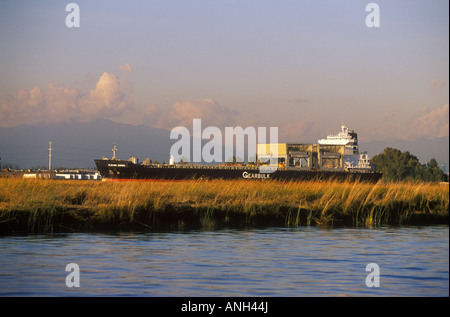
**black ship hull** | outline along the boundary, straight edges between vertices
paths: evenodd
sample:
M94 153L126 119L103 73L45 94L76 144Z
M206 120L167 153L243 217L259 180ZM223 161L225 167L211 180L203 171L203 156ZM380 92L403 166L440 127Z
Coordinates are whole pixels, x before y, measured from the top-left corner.
M135 164L129 161L115 160L95 160L97 168L103 180L184 180L207 179L246 179L250 180L255 179L264 180L269 179L285 181L322 179L349 180L357 180L375 182L381 178L382 174L377 172L367 171L322 170L310 170L278 169L270 173L261 172L258 167L248 166L208 166L204 165L200 166L192 165L143 165Z

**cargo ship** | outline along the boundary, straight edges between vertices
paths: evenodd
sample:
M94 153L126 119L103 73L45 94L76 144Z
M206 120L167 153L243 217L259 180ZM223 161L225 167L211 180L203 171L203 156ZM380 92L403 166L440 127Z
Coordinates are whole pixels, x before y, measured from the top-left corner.
M218 165L192 164L180 162L176 164L171 156L168 164L155 164L148 160L140 164L137 157L132 156L127 161L116 158L117 149L114 144L112 159L105 158L94 161L103 180L182 180L215 179L279 180L286 181L321 179L356 180L376 182L383 176L380 172L376 172L370 161L367 152L360 152L359 147L357 133L349 129L345 124L341 124L341 130L337 135L329 134L326 139L319 139L317 144L307 143L291 143L257 144L256 162L252 164L245 164L229 163Z

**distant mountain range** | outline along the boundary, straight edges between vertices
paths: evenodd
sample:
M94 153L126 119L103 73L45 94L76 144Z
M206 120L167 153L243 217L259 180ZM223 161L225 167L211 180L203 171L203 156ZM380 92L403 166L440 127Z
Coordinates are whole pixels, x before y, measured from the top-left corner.
M138 126L117 123L109 120L101 119L84 123L72 122L26 125L7 128L0 128L0 144L1 162L16 164L23 168L28 168L40 166L48 167L49 142L52 141L52 167L86 168L95 166L94 159L113 156L112 149L115 143L118 149L116 156L122 159L128 159L131 154L137 156L142 160L146 158L168 162L171 143L169 131L162 129L152 128L144 125Z
M95 167L93 159L105 157L112 157L112 149L115 143L118 150L116 156L122 159L128 159L130 155L136 156L142 161L147 158L168 163L170 148L175 140L170 140L170 131L141 125L137 126L118 123L104 119L101 119L84 123L72 122L25 125L13 127L0 127L0 147L1 163L8 163L25 168L48 166L48 154L49 142L52 141L52 167L82 168ZM439 138L410 140L368 141L360 140L360 150L367 151L371 157L381 152L387 147L392 147L404 151L408 151L419 158L422 165L434 157L440 165L445 165L444 171L448 171L449 163L449 136Z

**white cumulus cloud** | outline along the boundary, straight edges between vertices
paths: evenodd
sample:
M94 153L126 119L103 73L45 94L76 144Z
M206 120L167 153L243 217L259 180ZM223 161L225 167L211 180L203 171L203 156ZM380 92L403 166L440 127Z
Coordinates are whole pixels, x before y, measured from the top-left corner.
M440 107L424 107L421 112L413 114L411 118L407 121L400 121L399 116L400 110L394 110L391 112L383 113L380 117L381 121L368 127L363 133L367 139L377 140L390 139L394 138L399 139L411 140L423 137L432 138L443 137L449 135L449 105L446 104Z
M120 65L119 69L124 72L127 73L131 72L133 71L133 67L128 63L123 64L125 65Z
M219 104L216 100L206 98L201 99L178 102L174 104L164 113L156 107L152 105L146 108L146 112L147 116L151 117L151 121L155 122L153 125L160 128L171 129L177 126L182 126L191 129L192 127L193 119L201 119L202 127L213 126L221 127L234 126L236 121L237 112Z
M412 136L419 136L438 137L449 136L449 106L450 105L446 104L441 107L437 108L431 108L427 107L423 109L422 113L413 121L409 127L409 134Z
M32 90L20 89L16 97L10 97L6 98L1 102L0 111L0 126L10 126L40 122L57 122L71 120L84 121L99 117L118 117L133 108L133 100L128 94L131 90L130 86L119 79L117 75L104 72L97 82L95 88L88 91L82 91L75 88L58 85L48 84L46 91L36 86Z

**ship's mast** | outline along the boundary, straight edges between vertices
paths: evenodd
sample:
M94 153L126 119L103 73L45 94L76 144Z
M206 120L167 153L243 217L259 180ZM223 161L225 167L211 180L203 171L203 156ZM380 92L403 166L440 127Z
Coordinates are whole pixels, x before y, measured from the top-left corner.
M342 121L341 123L341 137L344 138L348 138L348 128Z

